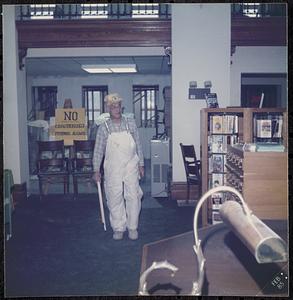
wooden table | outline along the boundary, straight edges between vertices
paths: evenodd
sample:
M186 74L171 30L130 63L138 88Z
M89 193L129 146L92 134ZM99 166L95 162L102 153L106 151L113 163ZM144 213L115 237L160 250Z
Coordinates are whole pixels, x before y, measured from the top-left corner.
M280 263L258 264L254 257L236 236L222 223L199 230L199 238L202 242L203 253L206 260L205 269L205 279L201 295L216 296L284 296L288 295L288 275L289 263ZM141 269L141 273L149 267L153 261L161 261L166 260L179 268L174 277L170 277L172 271L165 269L154 270L147 278L147 285L149 294L158 295L188 295L192 287L192 283L196 278L197 263L193 248L194 242L193 230L186 233L148 244L144 245L143 250ZM287 222L275 220L263 221L286 241L288 232L287 227Z

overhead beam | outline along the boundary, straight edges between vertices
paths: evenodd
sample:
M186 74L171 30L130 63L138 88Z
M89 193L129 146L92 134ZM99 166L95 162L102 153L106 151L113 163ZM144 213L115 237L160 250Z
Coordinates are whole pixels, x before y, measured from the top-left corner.
M248 17L241 16L243 17L232 17L231 22L231 46L283 46L287 46L287 28L286 17L264 17L260 18Z
M144 46L158 47L171 45L171 20L74 20L35 20L33 21L16 21L17 31L18 29L19 44L20 48L44 48L67 47L137 47Z
M18 32L19 48L38 48L81 47L162 47L171 46L171 20L162 20L42 20L16 21L16 25ZM231 47L242 46L287 46L287 25L286 17L267 17L263 18L243 17L238 17L232 16L231 23Z

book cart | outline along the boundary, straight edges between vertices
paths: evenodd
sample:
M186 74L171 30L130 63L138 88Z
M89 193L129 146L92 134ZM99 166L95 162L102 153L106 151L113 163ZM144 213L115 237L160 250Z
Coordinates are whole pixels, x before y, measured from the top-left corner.
M288 199L287 186L287 140L287 113L285 109L278 108L250 108L232 107L230 108L205 108L201 110L201 142L200 153L202 165L202 192L204 193L211 188L220 185L227 185L232 186L241 192L249 206L258 217L266 219L287 219L287 203ZM213 195L202 207L202 225L215 224L221 222L219 211L220 206L225 200L224 194L220 193ZM256 143L264 146L264 150L257 152L242 150L245 143L249 145ZM269 142L286 149L282 152L276 152L267 147Z

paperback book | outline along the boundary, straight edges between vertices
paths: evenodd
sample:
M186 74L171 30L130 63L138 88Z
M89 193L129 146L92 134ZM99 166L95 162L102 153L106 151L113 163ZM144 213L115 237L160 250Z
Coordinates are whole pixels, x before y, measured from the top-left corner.
M216 211L212 211L212 222L213 226L215 224L221 223L222 221L220 214L218 210L214 210Z
M238 132L238 116L236 115L223 115L222 118L222 125L223 129L222 132L226 134L234 134Z
M219 210L221 206L222 202L222 194L220 193L216 193L212 195L212 209L215 210Z
M215 173L213 173L212 176L212 188L223 185L224 182L223 178L223 174Z
M215 93L207 93L205 96L208 109L209 108L215 108L219 107L217 98L217 94Z
M217 134L221 134L223 133L222 128L222 116L215 115L211 117L212 123L212 133Z
M213 160L212 156L213 155L209 156L208 161L208 172L211 174L213 171Z
M282 136L283 119L282 116L280 116L272 120L272 137L275 138L281 138Z
M257 137L260 138L271 138L272 136L272 120L268 119L264 119L266 120L257 120Z
M216 153L222 153L224 152L224 148L228 148L226 147L224 147L224 136L220 135L213 135L211 138L211 152Z
M224 171L224 162L223 155L219 154L213 154L212 157L213 172L219 172L219 173Z

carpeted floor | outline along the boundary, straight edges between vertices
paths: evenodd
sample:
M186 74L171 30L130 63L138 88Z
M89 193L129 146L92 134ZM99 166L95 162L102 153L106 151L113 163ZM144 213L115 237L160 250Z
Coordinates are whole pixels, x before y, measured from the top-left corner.
M108 211L105 207L107 226L108 230L105 232L99 218L98 197L94 194L81 195L75 202L71 196L53 195L47 196L41 204L37 195L31 195L25 203L20 203L13 213L13 237L5 243L5 297L61 296L96 295L136 295L138 290L143 245L151 242L192 230L194 207L177 207L176 203L166 198L156 199L150 197L149 186L146 181L142 185L145 191L139 223L139 238L136 242L129 240L126 233L122 241L113 241L108 218Z

